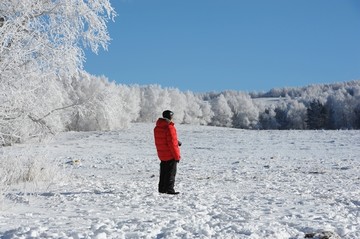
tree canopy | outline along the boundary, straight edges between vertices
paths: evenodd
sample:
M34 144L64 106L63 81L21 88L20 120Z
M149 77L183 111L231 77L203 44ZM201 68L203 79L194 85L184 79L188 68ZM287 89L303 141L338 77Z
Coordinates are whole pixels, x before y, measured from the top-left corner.
M114 18L115 12L111 6L109 0L57 0L47 1L41 0L37 1L29 0L6 0L0 2L0 133L0 143L5 144L20 141L25 138L39 137L55 129L43 119L56 108L63 108L67 100L63 96L63 85L69 84L67 81L81 72L84 59L84 46L95 52L101 47L106 49L108 43L110 39L107 29L106 23ZM52 122L59 120L54 118Z

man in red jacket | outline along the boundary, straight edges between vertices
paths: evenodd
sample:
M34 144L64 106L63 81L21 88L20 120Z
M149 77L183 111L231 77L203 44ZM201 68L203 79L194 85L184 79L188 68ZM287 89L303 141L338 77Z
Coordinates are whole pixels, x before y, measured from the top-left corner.
M156 123L154 130L154 138L158 156L161 162L160 165L160 178L159 182L158 189L160 193L174 194L178 194L180 192L175 192L174 187L177 168L177 164L181 159L179 146L182 144L178 141L176 129L172 121L174 113L169 110L167 110L162 113L163 118L159 118Z

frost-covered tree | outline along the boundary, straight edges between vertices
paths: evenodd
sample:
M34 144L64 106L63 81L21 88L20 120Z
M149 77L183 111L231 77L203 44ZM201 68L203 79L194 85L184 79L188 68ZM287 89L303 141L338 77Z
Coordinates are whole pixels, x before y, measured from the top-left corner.
M337 129L346 128L351 129L353 124L355 120L354 116L354 97L349 94L345 88L340 88L330 95L327 100L326 107L329 113L329 123L330 128Z
M82 73L72 79L71 87L67 86L69 99L73 102L73 106L62 113L66 116L67 130L83 131L98 130L114 130L127 127L131 121L136 121L139 115L140 109L140 89L138 85L134 87L123 85L118 85L114 82L110 82L105 76L97 77L86 73Z
M206 101L201 101L200 103L200 107L201 111L200 122L198 122L202 125L210 124L211 120L214 115L214 112L212 111L210 102Z
M354 129L360 129L360 103L354 110L355 118L354 125Z
M313 100L310 104L307 109L306 120L308 130L309 129L323 129L327 128L328 117L328 113L324 105L318 100Z
M264 109L264 111L260 113L259 118L258 128L263 129L277 129L278 125L276 121L276 117L275 108L274 106L270 106L270 107Z
M200 97L196 97L192 92L188 91L186 93L185 91L186 103L186 108L184 114L184 121L182 121L186 124L200 124L202 113L200 102L203 101L198 98Z
M186 108L184 116L184 123L189 124L195 124L206 125L210 123L212 118L214 114L211 109L211 106L209 102L202 99L201 95L196 95L193 93L189 91L188 90L185 94L187 105L186 103Z
M0 99L2 103L0 109L0 136L1 144L5 145L22 141L28 138L44 135L54 130L49 122L51 115L58 110L67 106L61 104L66 102L57 91L58 87L63 85L62 81L70 78L81 71L84 58L83 47L88 47L96 53L100 47L105 48L110 40L106 26L107 21L113 18L115 13L108 0L95 0L91 1L81 0L57 0L51 1L13 0L13 1L0 1Z
M123 85L119 85L118 88L118 94L123 107L120 108L120 112L123 116L116 120L120 120L122 117L124 120L123 124L127 124L131 122L135 122L138 118L140 113L141 95L141 91L139 86L137 85L131 86ZM124 119L125 115L128 118Z
M170 109L171 103L171 99L168 91L163 89L161 86L157 85L148 85L150 86L145 86L141 88L141 100L140 107L141 105L140 113L138 121L143 122L154 122L157 118L161 117L163 111L169 109Z
M216 126L220 126L231 127L232 125L232 121L233 113L226 99L222 93L215 98L211 100L211 106L212 110L214 113L214 115L210 124Z
M291 129L306 129L306 123L304 119L306 118L307 109L303 103L296 100L290 100L288 101L287 110L288 108L287 112L288 128Z
M183 123L185 115L186 107L187 103L185 94L178 89L172 88L174 89L168 89L168 93L171 100L169 109L171 109L174 113L174 120L178 123Z
M226 99L233 113L232 122L233 127L238 128L244 128L246 129L253 128L257 125L258 121L259 112L258 108L254 105L253 101L247 93L241 92L231 91L223 92Z
M279 106L280 107L276 107L274 111L275 113L275 117L277 124L277 129L283 130L288 129L289 129L288 125L287 112L286 108Z

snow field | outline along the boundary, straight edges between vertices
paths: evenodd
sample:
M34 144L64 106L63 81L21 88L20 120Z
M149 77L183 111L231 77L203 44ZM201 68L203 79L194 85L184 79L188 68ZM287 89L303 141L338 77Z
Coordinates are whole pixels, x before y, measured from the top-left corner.
M24 154L28 147L43 154L45 147L50 161L60 165L59 173L51 182L15 186L5 192L0 211L0 238L172 238L304 238L306 233L327 230L335 232L343 238L360 238L360 218L359 155L360 137L358 131L254 131L201 126L177 125L179 138L183 143L181 148L182 160L179 164L175 188L182 193L178 196L157 194L159 164L153 142L153 124L133 124L131 128L121 131L99 132L70 132L61 134L47 145L25 145L6 148L8 154Z

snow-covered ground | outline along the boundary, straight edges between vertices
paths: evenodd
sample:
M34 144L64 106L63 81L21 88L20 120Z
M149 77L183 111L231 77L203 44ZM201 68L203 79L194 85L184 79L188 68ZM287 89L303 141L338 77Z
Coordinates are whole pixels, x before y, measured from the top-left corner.
M304 238L306 233L326 230L337 233L343 238L360 238L360 131L256 131L200 126L177 125L179 138L182 142L182 160L178 166L176 188L181 195L159 195L157 191L159 164L153 142L153 124L133 124L131 128L114 132L72 132L60 134L47 145L19 145L5 149L5 154L23 154L29 151L45 155L50 162L58 164L60 168L51 182L20 185L6 191L0 204L0 236L5 239L14 238L231 238Z

